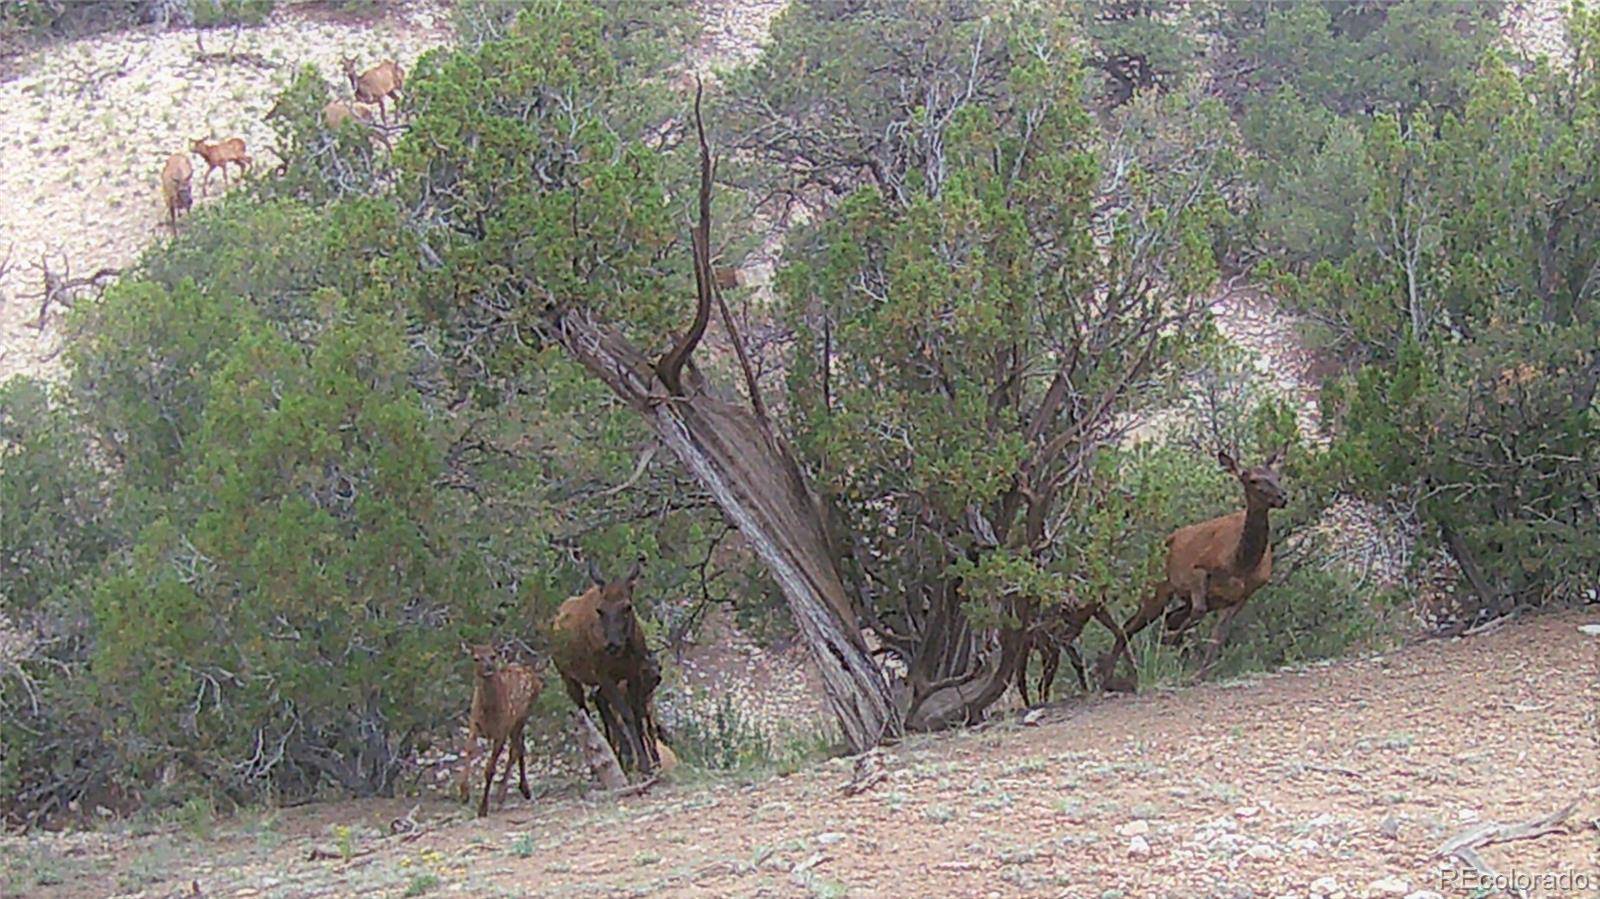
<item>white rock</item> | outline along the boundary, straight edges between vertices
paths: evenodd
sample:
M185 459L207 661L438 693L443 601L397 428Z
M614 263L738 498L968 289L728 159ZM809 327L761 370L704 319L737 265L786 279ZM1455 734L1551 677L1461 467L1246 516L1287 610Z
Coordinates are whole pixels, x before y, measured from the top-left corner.
M1247 857L1259 860L1271 860L1276 859L1280 856L1280 852L1275 848L1266 844L1258 843L1250 847L1245 853Z
M1600 636L1600 624L1586 624L1578 626L1578 630L1582 633L1589 636Z
M1371 882L1367 886L1367 895L1372 896L1404 896L1411 892L1411 886L1407 881L1392 875Z
M815 841L822 846L828 846L843 841L846 837L844 833L830 832L818 834Z
M1148 857L1152 851L1150 845L1144 837L1140 836L1134 836L1129 840L1128 851L1131 856L1136 857Z
M1150 824L1145 820L1141 819L1137 819L1121 825L1117 828L1117 833L1126 837L1141 836L1149 833L1150 829Z
M1406 895L1405 899L1444 899L1443 894L1429 890L1419 890Z
M1253 806L1245 806L1234 809L1234 815L1242 819L1247 819L1256 817L1260 812L1259 807Z
M1329 875L1315 879L1309 886L1311 896L1326 899L1342 891L1338 881Z

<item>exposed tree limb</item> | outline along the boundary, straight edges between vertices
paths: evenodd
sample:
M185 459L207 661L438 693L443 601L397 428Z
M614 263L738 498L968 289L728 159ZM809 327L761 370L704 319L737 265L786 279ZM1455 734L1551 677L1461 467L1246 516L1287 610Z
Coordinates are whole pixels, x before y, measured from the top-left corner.
M690 328L656 365L656 371L662 382L673 395L683 395L681 379L683 369L704 335L710 317L714 288L714 275L710 267L710 213L713 166L705 133L701 109L704 85L697 80L695 103L695 120L700 152L699 216L697 224L691 229L697 297L696 312Z

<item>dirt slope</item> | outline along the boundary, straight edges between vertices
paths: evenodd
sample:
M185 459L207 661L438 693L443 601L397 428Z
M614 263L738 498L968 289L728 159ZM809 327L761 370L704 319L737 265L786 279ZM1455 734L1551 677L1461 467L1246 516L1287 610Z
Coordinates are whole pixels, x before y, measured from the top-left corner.
M1203 686L1057 707L1031 728L1008 722L975 732L917 738L885 753L888 778L859 797L841 796L850 765L841 760L758 782L663 786L650 796L616 802L517 798L484 822L465 819L461 805L425 800L415 816L426 830L415 840L383 835L411 801L311 806L203 843L177 833L130 837L44 835L0 840L12 890L29 870L51 870L59 883L26 888L38 896L187 895L195 883L205 896L495 895L855 895L1285 897L1470 893L1440 886L1441 863L1429 856L1443 840L1482 822L1523 822L1577 801L1568 832L1483 849L1483 858L1503 872L1600 872L1600 769L1596 718L1600 705L1600 639L1580 633L1577 625L1600 618L1594 609L1515 623L1471 640L1423 643L1389 655L1273 675L1248 683ZM339 826L351 826L351 861L306 861L313 845L337 846Z

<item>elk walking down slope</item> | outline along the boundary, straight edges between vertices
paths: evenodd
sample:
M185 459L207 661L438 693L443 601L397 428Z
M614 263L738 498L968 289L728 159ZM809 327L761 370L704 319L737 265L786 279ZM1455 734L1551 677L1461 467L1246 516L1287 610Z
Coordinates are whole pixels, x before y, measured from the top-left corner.
M493 645L462 645L474 663L474 689L471 706L466 762L462 769L460 791L463 801L469 794L478 738L490 740L491 750L485 763L483 792L476 811L479 817L487 816L489 793L501 751L509 742L509 751L496 802L504 803L513 763L518 766L520 791L524 798L532 798L526 775L524 729L531 712L533 703L542 689L543 681L531 667L519 664L500 665Z
M175 235L177 231L176 217L180 211L187 213L192 205L192 190L191 181L193 168L186 153L174 153L167 158L161 172L161 184L170 225Z
M252 161L252 157L247 154L245 142L240 138L236 137L210 144L201 139L195 139L191 146L192 151L207 161L208 168L202 183L202 195L208 194L209 179L213 171L219 168L222 170L225 187L229 185L227 165L231 163L239 167L241 178Z
M1115 667L1118 656L1127 650L1127 641L1164 613L1169 642L1196 624L1209 610L1221 613L1206 650L1202 671L1211 666L1234 616L1252 594L1271 579L1272 557L1268 511L1287 505L1277 469L1284 453L1281 449L1256 468L1242 469L1228 452L1218 451L1219 464L1239 481L1245 493L1246 509L1176 530L1165 540L1168 547L1165 578L1115 636L1115 646L1098 664L1103 684ZM1176 597L1183 603L1167 613L1167 604Z
M354 99L360 103L377 104L382 122L387 125L386 98L397 96L403 87L404 79L403 70L392 60L385 60L357 76L355 58L345 57L341 60L342 70L350 83Z
M642 773L649 774L657 762L653 740L645 735L650 726L649 693L659 681L659 674L645 641L632 605L632 590L641 570L637 562L622 579L606 582L591 564L590 575L595 584L585 592L563 602L550 628L552 657L570 699L581 710L587 712L583 688L596 687L596 707L622 763L633 759Z

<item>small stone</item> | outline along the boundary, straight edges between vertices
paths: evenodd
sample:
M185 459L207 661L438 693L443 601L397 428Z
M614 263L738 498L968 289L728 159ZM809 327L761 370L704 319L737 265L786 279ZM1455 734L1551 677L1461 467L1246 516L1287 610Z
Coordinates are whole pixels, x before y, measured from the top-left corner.
M1411 892L1411 886L1407 881L1392 875L1370 882L1367 887L1368 896L1404 896Z
M1134 836L1129 840L1128 851L1131 856L1136 857L1148 857L1152 851L1148 842L1143 836Z
M1393 816L1388 816L1379 824L1379 830L1382 835L1391 840L1398 840L1401 823L1399 819Z
M1419 890L1406 895L1405 899L1444 899L1443 894L1429 890Z
M1272 860L1276 859L1280 856L1280 852L1275 848L1269 845L1258 843L1250 847L1245 853L1247 857L1259 860Z
M1582 633L1588 636L1595 636L1600 637L1600 624L1585 624L1578 626L1578 630Z
M1253 806L1245 806L1234 809L1234 815L1242 819L1248 819L1253 818L1259 815L1260 811L1259 807Z
M1341 888L1337 880L1329 875L1315 879L1310 885L1309 889L1313 899L1327 899L1341 892Z
M1037 726L1045 715L1042 709L1032 709L1025 713L1021 720L1022 726Z
M825 846L831 845L842 841L846 838L846 834L834 832L825 832L817 835L816 841L818 845Z
M1140 819L1135 819L1117 827L1117 834L1127 837L1141 836L1149 833L1150 829L1150 825L1146 820Z

